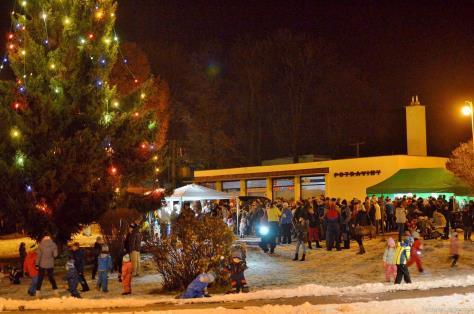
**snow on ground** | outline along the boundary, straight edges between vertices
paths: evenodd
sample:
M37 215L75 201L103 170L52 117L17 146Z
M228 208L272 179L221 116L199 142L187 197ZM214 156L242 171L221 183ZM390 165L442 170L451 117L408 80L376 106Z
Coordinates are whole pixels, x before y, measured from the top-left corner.
M382 313L387 314L410 313L474 313L474 294L466 294L464 295L457 295L411 299L406 299L386 301L372 301L365 303L360 302L356 303L319 305L313 305L309 303L305 303L297 306L285 305L266 305L259 307L247 307L240 309L230 309L219 307L212 309L193 309L162 311L151 311L143 312L137 311L120 313L141 314L214 314L219 313L242 314L277 314L296 313L300 314L329 313L347 313L376 314Z

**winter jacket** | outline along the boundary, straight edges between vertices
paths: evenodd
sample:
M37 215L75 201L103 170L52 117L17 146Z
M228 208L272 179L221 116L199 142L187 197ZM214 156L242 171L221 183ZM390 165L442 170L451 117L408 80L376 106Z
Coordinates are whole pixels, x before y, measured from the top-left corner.
M98 271L107 271L107 272L112 270L112 259L110 255L106 253L102 253L99 255L98 262Z
M375 210L375 219L377 220L381 220L382 218L381 208L378 203L376 203L374 204Z
M292 224L293 214L290 208L286 207L288 208L284 208L283 211L281 215L281 221L280 219L281 224Z
M185 299L190 298L199 298L204 297L209 282L207 279L207 274L200 274L189 284L185 292L182 296L181 298Z
M393 203L386 203L385 206L386 211L387 215L394 215L395 211L395 209Z
M344 206L341 210L341 214L342 224L344 225L348 225L351 219L351 211L349 207L350 206Z
M267 209L267 216L268 222L279 222L279 217L280 219L281 214L280 210L275 206L271 206L271 207Z
M300 241L306 241L307 231L308 233L308 227L305 220L296 224L295 227L297 238Z
M136 227L130 235L129 240L129 250L130 252L134 251L138 251L138 253L141 249L141 235L138 229Z
M38 270L35 265L37 258L38 255L36 251L32 251L28 253L27 253L23 266L23 268L24 272L28 274L29 277L34 277L38 276Z
M456 237L452 237L450 241L450 254L453 255L459 255L459 253L460 245L458 239Z
M54 268L54 260L58 255L58 250L57 246L50 237L45 237L40 243L37 252L38 256L35 264L41 268L47 269Z
M397 207L396 210L396 214L395 212L396 218L396 223L402 223L402 224L406 223L407 220L406 215L406 209L402 207Z
M447 223L445 216L438 211L435 211L433 214L433 225L436 227L445 227Z
M384 262L390 265L394 265L396 264L395 257L397 250L396 248L387 247L384 252L383 259Z
M362 210L359 210L357 213L355 220L355 225L362 226L369 226L370 224L370 220L368 216L366 211Z
M405 265L410 258L411 252L411 248L409 244L400 242L397 246L395 257L395 264L398 265Z
M340 222L340 215L336 209L329 209L326 213L324 217L325 222L328 224L339 224Z
M320 220L319 215L315 212L313 213L308 213L308 217L309 225L310 228L316 228L320 226Z
M74 265L78 273L80 273L80 274L84 272L84 251L83 249L79 249L75 251L71 251L71 255L74 261Z
M467 211L463 211L462 218L464 228L465 227L471 227L473 223L473 217L471 212Z

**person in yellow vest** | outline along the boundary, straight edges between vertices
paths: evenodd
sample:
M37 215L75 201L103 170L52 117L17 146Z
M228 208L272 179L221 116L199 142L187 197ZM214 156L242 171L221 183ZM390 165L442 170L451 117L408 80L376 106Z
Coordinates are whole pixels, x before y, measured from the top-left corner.
M273 202L266 206L266 212L269 228L269 239L268 243L270 246L270 254L273 254L276 246L276 238L279 234L279 223L281 215L282 215L280 209L276 206L277 205Z
M395 260L397 267L397 273L395 281L395 284L400 284L403 278L406 283L411 283L411 280L408 267L407 268L407 263L410 258L411 252L411 247L413 240L410 236L403 242L399 242L397 246L397 250L395 256Z

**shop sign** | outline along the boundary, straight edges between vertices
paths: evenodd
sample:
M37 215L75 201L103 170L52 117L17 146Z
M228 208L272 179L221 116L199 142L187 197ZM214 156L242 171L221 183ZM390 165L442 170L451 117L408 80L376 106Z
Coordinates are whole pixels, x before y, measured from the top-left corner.
M355 177L364 176L372 176L379 175L381 174L381 170L368 170L364 171L358 171L342 172L338 172L334 173L334 177L352 177L357 176Z

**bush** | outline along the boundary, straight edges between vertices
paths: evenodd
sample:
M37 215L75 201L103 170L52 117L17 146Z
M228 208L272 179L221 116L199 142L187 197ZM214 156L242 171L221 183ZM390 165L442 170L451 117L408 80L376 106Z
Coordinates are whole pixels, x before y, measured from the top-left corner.
M229 260L231 252L231 247L235 237L221 219L207 216L201 217L196 217L191 213L186 214L182 214L172 226L171 234L168 238L164 239L155 247L150 250L153 255L157 265L158 271L162 276L164 281L164 289L172 291L177 290L182 290L199 274L203 272L212 271L216 272L217 282L224 275L223 266Z

